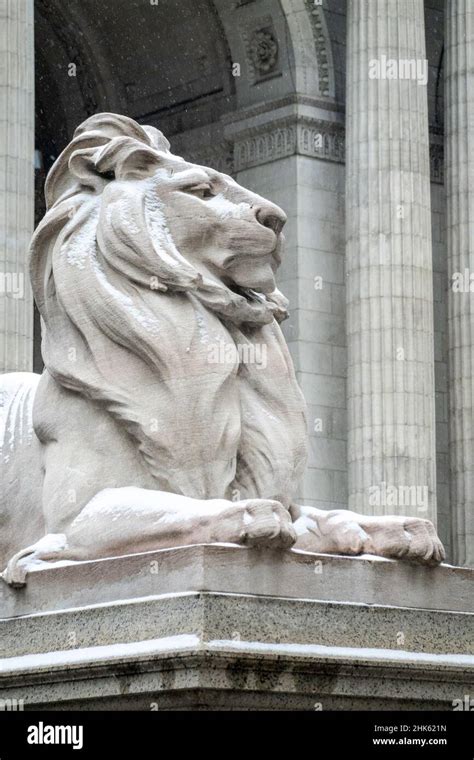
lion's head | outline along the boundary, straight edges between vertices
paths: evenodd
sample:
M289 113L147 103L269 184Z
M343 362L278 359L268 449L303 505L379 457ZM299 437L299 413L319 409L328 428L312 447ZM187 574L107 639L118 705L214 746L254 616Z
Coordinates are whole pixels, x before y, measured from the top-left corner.
M64 387L104 404L138 441L143 454L156 469L156 443L145 430L151 412L137 406L139 383L151 384L138 374L147 366L156 380L179 376L181 356L190 348L177 344L200 330L209 313L230 330L258 331L286 317L286 299L276 290L274 275L279 263L285 214L277 206L238 185L230 176L190 163L170 153L168 142L157 128L142 126L127 117L105 113L88 118L75 132L74 137L52 167L46 182L47 213L36 231L31 244L30 261L32 285L43 323L42 353L47 371ZM227 368L220 379L211 366L218 396L220 383L226 383ZM186 331L180 316L191 307L195 318L186 320Z
M154 290L194 291L199 298L231 321L260 324L284 318L286 301L276 289L274 275L279 262L285 214L279 207L242 187L229 176L208 168L189 163L171 153L169 143L156 128L140 125L127 117L106 113L93 116L78 127L71 142L56 161L49 174L45 188L48 211L33 241L32 260L33 284L40 311L45 299L43 276L38 282L38 269L43 263L37 253L47 237L50 245L56 238L69 264L86 271L95 255L98 266L106 265L139 286Z

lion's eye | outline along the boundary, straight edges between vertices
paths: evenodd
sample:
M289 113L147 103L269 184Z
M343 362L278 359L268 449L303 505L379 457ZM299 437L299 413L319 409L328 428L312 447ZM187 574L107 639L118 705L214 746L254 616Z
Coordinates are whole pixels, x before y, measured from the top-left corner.
M102 174L100 175L105 179L110 180L114 180L115 178L115 172L112 170L109 171L100 173Z
M209 199L215 196L212 191L211 186L204 183L190 187L187 191L203 200Z

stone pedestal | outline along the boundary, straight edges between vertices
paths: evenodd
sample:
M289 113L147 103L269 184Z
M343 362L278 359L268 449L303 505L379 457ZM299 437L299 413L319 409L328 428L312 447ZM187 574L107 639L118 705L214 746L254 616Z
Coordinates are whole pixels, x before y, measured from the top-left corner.
M474 571L446 566L430 570L386 560L337 557L296 552L278 553L221 545L178 548L100 561L39 568L29 575L27 588L18 591L1 585L0 658L0 698L24 700L26 709L312 709L452 709L452 701L472 692L474 685L474 620L472 594Z

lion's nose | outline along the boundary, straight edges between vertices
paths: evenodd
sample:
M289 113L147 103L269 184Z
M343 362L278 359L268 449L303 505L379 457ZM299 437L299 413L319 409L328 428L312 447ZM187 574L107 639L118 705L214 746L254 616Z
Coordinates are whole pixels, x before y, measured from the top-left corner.
M271 229L275 234L279 234L287 220L286 214L277 206L268 204L259 206L256 210L256 217L259 223L266 227Z

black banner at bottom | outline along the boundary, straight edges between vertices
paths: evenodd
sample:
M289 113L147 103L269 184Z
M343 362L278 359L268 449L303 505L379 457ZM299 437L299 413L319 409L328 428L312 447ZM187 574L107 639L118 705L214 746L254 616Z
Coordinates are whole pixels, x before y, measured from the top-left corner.
M466 710L449 712L236 712L50 712L46 711L0 712L0 760L14 760L32 757L95 757L99 751L117 759L173 752L181 754L187 750L211 752L255 751L257 745L267 753L275 748L281 752L284 746L294 745L295 753L306 747L318 758L330 750L331 756L340 757L345 753L363 753L371 757L450 758L461 760L474 758L474 713Z

